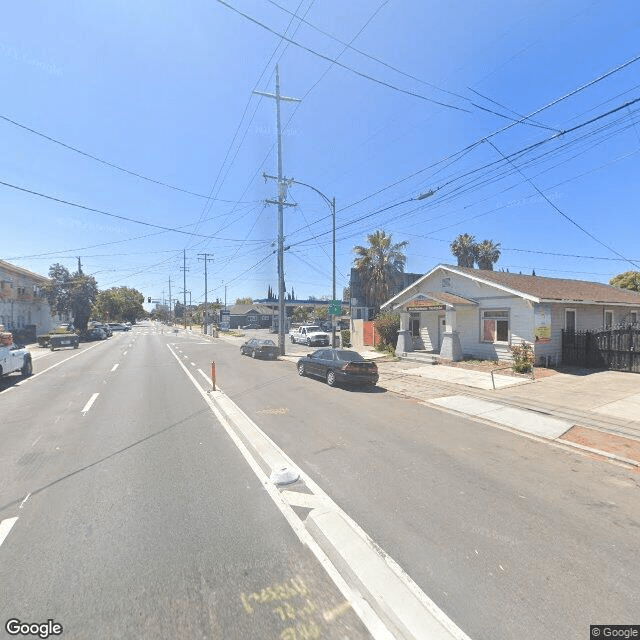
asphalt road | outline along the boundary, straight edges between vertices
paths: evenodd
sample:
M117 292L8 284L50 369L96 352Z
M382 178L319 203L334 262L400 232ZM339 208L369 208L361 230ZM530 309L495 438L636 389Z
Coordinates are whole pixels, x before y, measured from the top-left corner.
M478 422L468 421L378 389L373 392L328 387L319 380L298 377L293 363L254 360L239 355L239 340L207 341L193 334L174 333L147 325L76 352L57 352L34 360L35 377L0 393L0 525L17 517L0 548L0 604L2 617L38 622L53 618L64 626L64 638L366 638L370 634L306 544L302 543L177 360L205 388L213 359L220 389L397 563L451 620L473 639L588 638L590 623L639 624L640 608L640 508L638 475L611 464L557 449Z

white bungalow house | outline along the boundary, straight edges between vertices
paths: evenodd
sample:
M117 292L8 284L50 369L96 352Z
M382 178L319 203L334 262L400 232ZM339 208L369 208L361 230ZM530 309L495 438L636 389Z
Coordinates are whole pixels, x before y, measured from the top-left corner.
M562 351L561 329L577 331L598 329L604 327L625 324L637 325L640 312L640 293L600 283L476 269L440 264L382 305L382 310L400 311L400 330L396 351L399 356L415 350L438 354L453 361L468 357L502 360L511 360L510 346L524 342L533 345L537 363L560 364Z

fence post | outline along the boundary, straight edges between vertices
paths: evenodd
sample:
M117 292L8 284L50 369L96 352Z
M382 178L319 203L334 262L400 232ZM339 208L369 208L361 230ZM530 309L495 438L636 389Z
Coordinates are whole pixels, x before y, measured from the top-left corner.
M211 364L211 372L212 386L212 390L216 391L216 366L214 361L212 361Z

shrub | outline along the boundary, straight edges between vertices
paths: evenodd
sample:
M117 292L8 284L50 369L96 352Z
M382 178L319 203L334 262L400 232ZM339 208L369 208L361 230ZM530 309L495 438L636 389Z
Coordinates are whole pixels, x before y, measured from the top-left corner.
M341 342L343 347L351 347L350 338L350 330L342 330L341 333Z
M400 328L400 315L397 313L382 312L376 317L375 324L376 330L380 338L380 344L386 351L389 346L395 348L397 341Z
M534 351L530 343L523 342L519 345L512 345L510 348L513 358L513 363L512 367L515 372L522 373L531 372L535 359Z

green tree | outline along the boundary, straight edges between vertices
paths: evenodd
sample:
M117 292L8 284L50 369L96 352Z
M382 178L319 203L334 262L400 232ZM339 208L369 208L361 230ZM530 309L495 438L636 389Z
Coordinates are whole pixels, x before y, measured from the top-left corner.
M476 259L479 269L492 270L494 265L499 259L501 254L500 247L500 243L497 244L490 240L484 240L484 241L476 245Z
M144 317L146 313L143 306L144 301L144 297L142 293L135 289L127 287L113 287L99 293L92 311L92 315L106 321L123 321L134 322L139 318Z
M612 278L608 283L613 286L630 290L640 292L640 272L636 271L627 271Z
M297 322L301 322L305 323L308 322L310 317L312 313L312 308L305 306L299 306L294 309L293 314L293 320Z
M242 304L252 304L254 300L250 297L246 297L242 298L237 298L235 304L239 305Z
M315 313L317 320L322 321L326 320L328 317L328 307L326 306L321 306L316 308Z
M367 236L369 246L357 246L353 248L357 256L354 262L354 267L360 274L363 283L368 306L379 309L382 303L389 298L393 287L399 283L401 275L404 271L406 260L404 249L408 244L407 240L394 245L391 234L387 235L385 231L379 230Z
M91 311L98 294L98 289L96 281L92 276L86 276L80 269L72 275L63 265L57 263L52 265L49 270L49 281L43 287L47 301L55 314L68 314L72 316L76 328L82 331L86 330L87 323L90 317Z
M450 248L452 253L457 259L457 266L473 268L477 259L477 245L475 241L475 237L466 233L460 235L451 243Z

